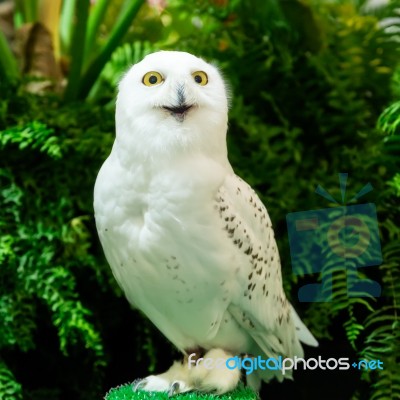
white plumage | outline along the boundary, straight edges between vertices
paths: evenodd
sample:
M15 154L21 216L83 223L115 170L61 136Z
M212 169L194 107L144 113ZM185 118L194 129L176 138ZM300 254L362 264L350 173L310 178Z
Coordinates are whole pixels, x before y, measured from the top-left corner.
M116 139L110 155L99 172L94 190L94 205L97 228L104 251L116 279L131 304L141 310L175 346L185 354L206 352L210 355L225 357L246 353L266 358L281 355L288 357L303 355L299 339L310 345L316 345L316 341L297 316L286 298L282 288L280 262L271 222L266 209L250 186L235 175L227 157L226 141L228 104L225 85L217 69L204 61L188 53L163 51L151 54L130 69L120 82L116 110ZM175 393L193 389L223 393L234 388L240 377L237 371L206 370L200 365L192 370L176 362L166 374L146 378L136 386L141 389L167 391ZM260 379L268 380L274 376L282 380L281 371L262 371L251 376L250 384L257 389Z

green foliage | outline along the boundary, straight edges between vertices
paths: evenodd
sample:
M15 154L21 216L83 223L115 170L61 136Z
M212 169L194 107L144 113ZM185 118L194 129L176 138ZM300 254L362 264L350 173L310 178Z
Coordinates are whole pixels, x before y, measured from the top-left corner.
M35 336L38 330L39 308L46 306L58 336L60 350L66 357L72 348L82 346L91 352L92 366L95 376L91 380L98 382L105 363L104 348L100 334L93 320L93 313L82 303L77 287L77 276L84 271L92 270L92 275L97 278L100 285L110 278L99 268L99 264L90 251L93 239L88 222L92 217L91 203L94 175L101 159L105 157L104 150L112 143L112 125L93 126L92 120L103 121L97 111L71 109L66 113L53 101L33 96L26 102L31 108L25 109L22 118L15 111L11 117L2 116L7 120L21 119L21 125L13 125L0 132L1 156L2 161L0 171L1 189L0 226L2 234L0 242L0 320L0 350L19 348L23 353L35 348ZM46 124L39 120L44 116L42 108L46 103L49 108L46 112ZM9 107L12 102L27 101L23 98L10 101ZM3 389L0 385L0 398L3 394ZM33 122L24 123L25 118ZM85 129L83 136L80 129Z
M4 33L0 30L0 77L3 80L8 80L12 81L16 79L19 75L17 64L5 37Z
M2 148L4 148L9 144L19 144L18 149L23 150L27 148L36 149L54 158L61 158L61 148L59 144L57 136L55 136L53 130L49 129L46 125L37 121L33 121L22 127L12 127L2 131L0 139Z
M400 129L400 102L397 102L386 108L378 120L378 125L382 130L390 135L398 136L400 132L399 127ZM387 140L392 139L390 136ZM399 150L398 146L395 150Z
M372 388L371 400L380 399L394 399L400 397L400 378L397 371L400 345L399 322L398 312L400 311L397 304L394 306L386 306L371 314L365 321L365 328L370 331L364 343L365 346L361 353L364 358L369 360L374 359L379 359L383 361L385 369L377 371L377 378L375 378Z
M15 379L14 375L0 359L0 385L1 389L0 394L0 400L22 400L22 390L21 386Z
M106 0L99 0L91 8L89 0L83 0L77 1L71 0L62 2L60 22L55 25L53 43L56 43L60 37L62 55L70 62L69 69L64 95L64 100L68 102L81 98L86 98L99 76L104 66L108 61L112 53L120 43L144 3L144 0L127 0L120 8L117 20L101 43L97 40L101 26L104 22L106 11L110 3ZM35 0L27 1L16 1L14 16L16 27L20 28L23 24L40 22L45 26L54 25L52 19L59 15L50 15L49 20L40 20L40 8L52 8L51 2L57 2L55 8L61 5L61 0L43 0L39 2ZM0 31L0 77L10 83L14 81L20 74L16 60L11 50L12 46L7 41L2 31ZM58 62L59 55L54 52L54 56Z
M144 2L144 0L131 0L126 2L126 6L121 13L109 35L107 42L99 49L97 57L93 61L87 68L85 72L82 76L79 82L80 88L79 94L81 98L85 98L98 78L103 68L118 45L122 38L128 30L135 16L136 16ZM98 7L101 3L99 1Z
M85 46L81 44L85 42L85 34L87 29L87 25L89 12L89 0L81 0L76 3L76 23L72 38L71 49L72 57L67 86L65 90L64 97L66 101L70 101L76 99L78 95L80 87L80 80L85 54Z
M146 55L159 50L153 45L148 42L140 42L139 41L132 43L126 43L116 49L113 53L111 58L105 66L93 89L90 94L89 99L91 100L100 98L100 93L103 101L109 100L109 104L114 104L116 91L119 82L123 75L129 67L143 59Z
M387 300L386 304L369 315L364 322L368 334L364 342L364 347L361 352L367 359L378 358L384 361L385 367L383 371L379 371L378 376L374 381L371 399L391 399L400 397L400 377L397 371L400 354L399 314L400 310L400 230L398 224L400 213L398 205L399 191L399 180L400 148L396 143L400 143L400 133L398 129L399 110L397 102L384 110L378 121L378 125L387 135L383 141L383 156L387 169L388 180L386 185L390 188L384 193L385 206L384 210L386 218L382 222L382 226L387 243L383 247L384 262L380 267L384 288L384 295Z

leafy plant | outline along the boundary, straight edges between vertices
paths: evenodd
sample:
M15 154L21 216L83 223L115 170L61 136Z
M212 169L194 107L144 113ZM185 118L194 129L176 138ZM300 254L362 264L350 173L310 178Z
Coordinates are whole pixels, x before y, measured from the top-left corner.
M105 365L104 347L98 328L94 325L93 314L82 302L77 290L77 272L87 268L96 271L100 284L105 275L98 270L98 263L89 251L92 239L87 224L87 214L91 214L90 202L92 187L83 188L82 184L95 170L84 172L70 169L66 160L75 157L76 166L89 164L88 139L92 134L89 127L86 135L73 136L76 115L67 121L64 114L58 115L58 110L54 108L53 121L45 124L34 119L32 108L23 116L32 122L0 130L2 161L0 170L1 188L0 197L1 201L0 222L1 229L0 252L1 271L0 278L0 318L3 322L0 327L0 351L16 349L26 353L35 349L39 314L42 307L46 307L58 336L60 349L66 357L73 347L83 345L91 354L91 365L96 376L88 386L96 387ZM21 389L11 383L0 388L1 399L14 387L17 396ZM95 151L97 141L92 141L89 146ZM84 202L78 198L82 195L87 198ZM80 117L80 128L84 126ZM8 363L4 361L3 371ZM8 356L4 355L4 360L9 360ZM72 193L81 193L78 197ZM52 120L48 113L47 120ZM49 107L56 105L50 102Z
M14 376L10 369L5 365L5 363L0 360L0 380L1 388L0 398L3 400L18 400L22 399L22 389L20 384L16 381Z
M145 0L126 0L121 7L119 15L115 24L106 37L99 41L100 29L110 2L105 0L98 0L92 7L89 0L74 1L46 0L28 2L16 1L15 19L16 27L20 27L27 23L40 24L50 32L53 46L52 50L54 58L59 62L62 56L69 65L69 70L64 95L65 101L72 101L78 98L85 98L90 91L111 55L127 32ZM12 81L19 77L20 73L14 56L11 51L4 34L0 30L0 76L7 78ZM61 49L58 44L61 38ZM43 11L39 13L39 8Z
M129 67L143 59L146 55L158 50L156 47L148 42L135 42L133 43L126 43L118 47L112 54L111 58L105 66L90 94L89 100L100 99L109 100L113 107L116 89L120 80Z

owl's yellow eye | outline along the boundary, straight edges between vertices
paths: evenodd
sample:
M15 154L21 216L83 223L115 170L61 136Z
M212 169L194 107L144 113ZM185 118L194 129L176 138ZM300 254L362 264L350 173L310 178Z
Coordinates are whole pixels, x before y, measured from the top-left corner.
M206 73L202 71L197 71L193 73L192 72L192 77L193 77L195 82L200 85L203 86L205 86L208 82L208 77Z
M145 74L142 80L143 84L147 86L155 86L160 84L163 83L164 79L162 75L158 72L154 71L150 71Z

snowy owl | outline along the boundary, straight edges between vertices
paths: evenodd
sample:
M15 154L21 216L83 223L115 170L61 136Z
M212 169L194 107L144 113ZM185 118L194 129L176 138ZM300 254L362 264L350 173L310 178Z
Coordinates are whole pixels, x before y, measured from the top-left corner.
M94 206L97 229L102 246L115 278L131 304L143 312L152 322L183 355L183 361L174 363L167 372L142 379L135 384L135 389L167 392L171 395L192 390L221 394L234 389L241 378L239 368L229 368L223 362L213 368L208 360L228 360L241 354L263 358L304 356L300 342L316 346L317 342L299 318L285 296L282 286L280 259L270 219L266 209L253 189L235 174L228 160L226 143L228 104L226 87L218 70L203 60L185 52L161 51L149 55L129 69L120 82L116 105L116 137L111 153L99 171L94 190ZM262 380L290 378L290 371L260 369L247 376L247 384L258 390Z

